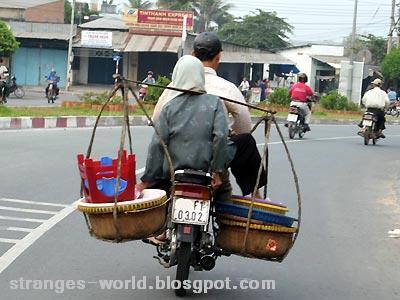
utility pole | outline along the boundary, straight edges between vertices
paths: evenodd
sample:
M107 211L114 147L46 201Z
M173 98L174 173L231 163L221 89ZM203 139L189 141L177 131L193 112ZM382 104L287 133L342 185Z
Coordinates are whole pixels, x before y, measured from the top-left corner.
M357 14L358 4L358 0L354 0L354 6L353 21L352 36L351 40L350 59L349 65L348 80L347 95L348 101L352 101L352 93L353 87L352 89L353 81L354 61L354 53L356 34Z
M75 0L72 0L72 4L71 21L70 31L69 40L68 54L67 61L67 74L66 79L67 77L66 86L66 90L67 92L72 84L72 43L74 31L74 18L75 4Z
M393 35L393 31L395 27L395 11L396 1L394 0L392 0L391 15L391 23L390 30L388 35L387 48L387 54L389 54L392 48L392 44L393 40L392 39Z
M397 35L397 48L400 48L400 28L399 24L400 16L400 2L398 5L397 3L398 11L398 17L397 21L394 26L393 29L396 27Z

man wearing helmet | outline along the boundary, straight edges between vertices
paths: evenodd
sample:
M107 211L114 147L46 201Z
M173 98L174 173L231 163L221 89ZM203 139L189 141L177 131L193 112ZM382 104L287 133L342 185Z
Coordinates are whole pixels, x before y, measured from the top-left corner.
M152 76L154 75L152 71L148 71L147 76L142 82L144 83L155 84L156 82L155 78Z
M367 108L367 112L371 112L376 116L378 120L376 124L377 128L380 132L380 137L385 139L385 135L381 132L385 129L385 112L389 105L390 105L390 101L387 94L381 89L382 82L380 79L376 79L371 82L373 88L366 92L363 97L362 100L363 105ZM358 125L362 128L362 123Z
M311 88L306 84L308 80L306 73L300 73L298 76L298 82L292 86L293 87L289 90L289 94L291 98L290 106L297 106L305 112L305 122L304 126L306 131L310 131L309 124L311 120L311 111L309 106L307 102L308 98L313 97L314 94Z

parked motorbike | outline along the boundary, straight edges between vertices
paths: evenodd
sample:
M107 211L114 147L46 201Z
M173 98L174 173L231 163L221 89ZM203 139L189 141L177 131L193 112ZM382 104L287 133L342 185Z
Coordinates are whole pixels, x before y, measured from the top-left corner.
M377 118L373 113L369 112L365 112L363 116L362 123L362 128L359 132L359 135L363 137L364 139L364 145L368 145L369 144L369 140L372 140L372 143L375 145L377 141L380 137L380 130L378 130L376 125L377 121Z
M400 113L400 101L398 100L395 102L391 103L386 113L388 115L399 117Z
M11 80L9 84L8 85L8 89L7 98L12 92L18 98L22 98L25 96L25 92L22 86L18 85L16 82L16 77L13 75L10 80Z
M209 271L213 269L216 263L216 259L220 256L224 255L228 256L230 255L214 245L214 234L215 230L214 225L210 233L210 219L212 219L213 199L210 185L212 179L210 174L199 171L189 170L176 170L175 175L176 182L174 196L169 214L168 223L166 231L166 243L157 246L157 251L158 255L154 257L165 267L168 268L177 265L176 276L176 280L180 282L180 288L175 290L176 296L185 296L186 292L184 281L189 279L189 271L191 266L197 271Z

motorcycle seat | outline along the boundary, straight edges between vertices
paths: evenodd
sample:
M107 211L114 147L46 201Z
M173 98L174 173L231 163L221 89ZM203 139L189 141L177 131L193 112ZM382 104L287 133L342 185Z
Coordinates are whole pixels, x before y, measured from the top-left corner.
M211 184L211 182L212 178L210 174L203 171L187 169L183 170L176 170L175 173L175 180L178 182L185 183L189 183L203 185L207 186Z

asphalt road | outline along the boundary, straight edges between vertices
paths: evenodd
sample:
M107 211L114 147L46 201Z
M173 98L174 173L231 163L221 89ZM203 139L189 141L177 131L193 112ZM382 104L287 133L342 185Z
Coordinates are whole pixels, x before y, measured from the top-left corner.
M191 279L207 279L224 280L228 276L235 284L244 278L258 280L275 280L275 290L211 290L206 294L189 294L189 299L302 299L306 300L337 299L400 299L400 268L399 255L400 239L388 238L387 231L393 228L400 228L400 198L399 194L400 164L399 158L400 134L398 127L389 127L386 132L387 138L374 146L363 146L361 138L355 135L357 129L353 126L315 126L303 140L288 143L299 175L303 200L303 219L300 237L294 248L285 261L280 264L232 256L219 259L216 268L212 272L191 273ZM117 299L175 299L172 290L157 290L121 289L101 290L99 279L131 280L134 275L138 280L147 275L147 284L155 285L157 275L162 279L175 278L175 268L165 270L152 257L155 253L153 248L140 242L110 244L93 239L88 235L83 218L77 211L69 214L70 208L57 205L69 205L77 199L79 194L79 181L75 159L76 154L85 152L90 134L88 129L0 131L0 198L33 201L26 203L0 200L0 279L1 299ZM294 186L282 147L274 131L271 140L270 150L271 160L269 198L289 205L291 215L296 215ZM118 147L119 129L100 128L94 145L94 157L109 155L114 156ZM133 131L134 151L137 155L137 169L144 167L147 146L152 133L149 127L134 127ZM54 215L62 220L35 241L18 242L28 233L12 230L13 227L24 228L28 231L39 226ZM35 290L33 286L19 285L22 280L59 280L58 290ZM1 272L7 250L13 246L13 240L19 247L20 253L13 252L15 260ZM61 280L84 280L85 289L63 290ZM13 207L40 210L35 212L9 210ZM256 134L258 143L263 143L260 130ZM21 221L16 218L32 218L37 222Z
M16 98L14 94L11 94L7 101L6 106L13 107L47 107L60 106L63 100L73 101L80 100L75 94L62 92L61 90L59 96L54 104L48 104L45 96L44 87L43 92L33 91L25 91L26 93L24 97L20 99Z

